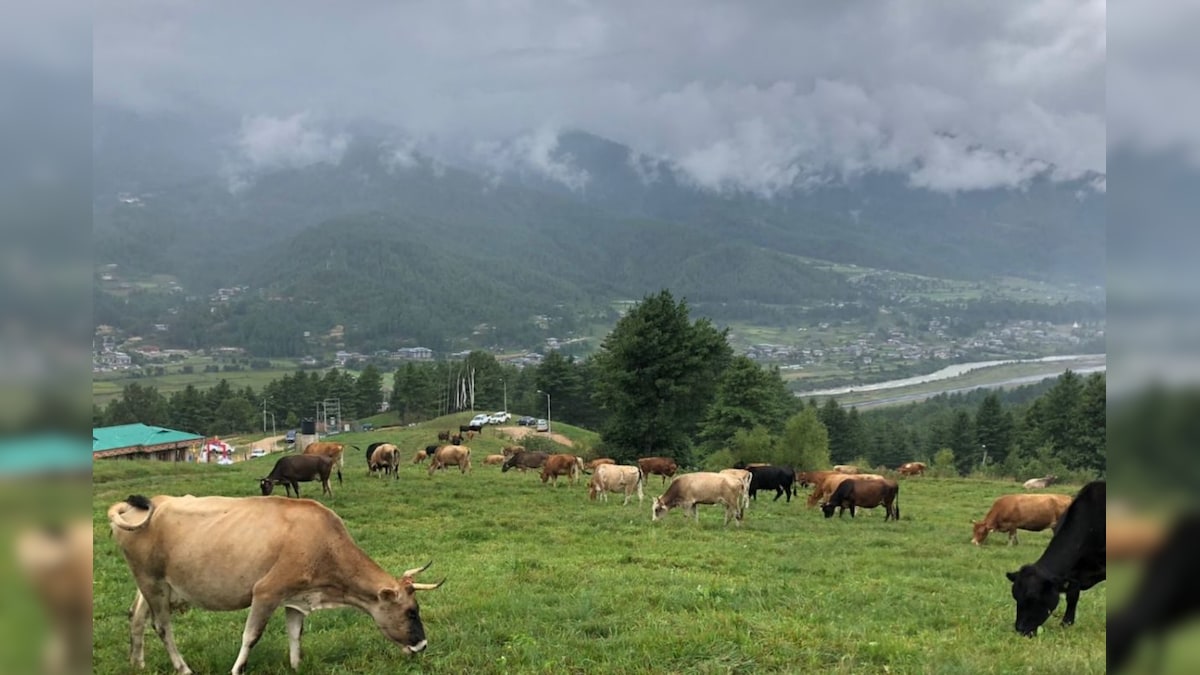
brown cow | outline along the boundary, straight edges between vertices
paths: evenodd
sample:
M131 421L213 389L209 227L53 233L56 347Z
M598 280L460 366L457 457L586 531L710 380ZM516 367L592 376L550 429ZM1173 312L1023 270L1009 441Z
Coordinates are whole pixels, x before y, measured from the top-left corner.
M63 527L36 528L19 533L14 542L17 563L40 603L48 621L49 630L44 647L42 673L91 673L92 654L93 544L93 527L89 519L67 524Z
M448 442L450 438L450 431L448 430L438 431L437 438L438 440Z
M873 508L883 505L885 509L885 522L890 519L899 520L900 514L898 502L899 487L897 482L891 479L877 480L863 480L852 478L840 483L827 502L820 506L826 518L831 518L835 509L840 509L839 517L844 516L845 509L849 508L853 519L857 508Z
M637 463L640 469L648 476L654 474L662 476L662 484L665 484L666 478L674 476L678 469L676 462L673 459L665 457L648 457L637 459Z
M463 441L463 437L462 434L455 434L450 437L450 443L454 445L461 445Z
M411 462L413 464L419 464L424 462L427 458L432 456L439 446L435 445L429 445L422 450L418 450L413 456Z
M902 476L914 476L923 475L927 468L926 464L922 462L909 462L900 466L897 471Z
M614 465L616 464L615 460L608 458L599 458L591 461L586 464L585 469L585 473L593 473L600 465Z
M303 455L316 455L328 457L336 463L338 468L338 473L339 485L343 484L342 483L340 471L344 468L344 453L345 445L341 443L322 441L318 441L310 444L304 448Z
M545 483L552 478L555 486L560 475L568 476L570 485L574 485L581 473L583 468L582 459L572 454L559 453L550 455L545 462L541 476L541 481Z
M859 474L859 468L854 465L836 465L832 468L834 472L845 474Z
M458 466L462 475L471 471L470 450L469 446L448 445L437 448L430 461L428 475L432 476L437 470L452 466Z
M487 455L483 461L483 465L499 465L503 464L504 460L506 459L504 455L500 454L490 454L492 455Z
M598 494L607 504L609 492L623 492L625 496L623 506L628 504L633 492L636 491L640 503L644 498L643 486L644 482L644 475L638 467L612 464L602 464L597 466L589 484L589 499L595 500Z
M1009 545L1018 544L1017 530L1040 531L1053 528L1072 501L1072 496L1056 494L1011 494L996 499L983 520L978 522L972 520L973 532L972 544L981 545L992 530L1009 533Z
M810 508L827 501L842 482L852 478L858 480L888 480L883 476L876 474L847 474L831 472L819 484L815 484L806 502L806 506Z
M524 446L516 445L509 445L503 447L501 453L506 459L516 452L521 452L525 451Z
M427 643L414 591L435 589L442 584L416 584L412 578L429 566L407 570L399 579L386 572L356 545L339 516L314 500L292 500L276 497L156 496L151 499L137 495L112 505L107 512L114 537L131 571L138 590L130 614L130 663L136 668L144 668L144 636L147 618L151 617L176 673L191 673L175 643L170 610L186 601L191 606L212 611L231 611L250 608L232 673L243 673L249 654L276 609L285 608L291 668L299 669L304 618L313 610L352 606L370 615L385 635L410 655L424 650Z
M1162 545L1165 538L1166 528L1163 523L1158 521L1115 514L1109 510L1106 526L1106 546L1105 551L1107 560L1130 561L1143 561L1155 554Z
M750 499L749 491L753 476L752 472L745 469L731 468L721 470L719 473L736 477L743 482L744 488L743 496L741 506L742 509L746 509L749 507Z
M400 452L398 448L392 444L386 443L377 447L374 451L368 465L368 476L382 470L383 476L392 475L393 479L398 479L398 467Z
M830 475L837 473L829 470L822 471L796 471L796 483L802 487L818 486Z
M516 468L524 472L528 469L532 469L541 468L546 462L550 453L520 450L514 453L506 459L502 466L502 472L506 472L510 469Z
M698 504L723 504L725 508L725 526L732 516L739 528L744 517L744 512L740 507L745 488L741 479L730 475L708 472L697 472L682 475L674 479L664 494L654 500L652 507L652 521L657 521L673 508L679 507L683 509L685 516L692 515L698 525Z
M468 431L465 435L465 440L469 441L473 440L476 436L478 432L472 431Z

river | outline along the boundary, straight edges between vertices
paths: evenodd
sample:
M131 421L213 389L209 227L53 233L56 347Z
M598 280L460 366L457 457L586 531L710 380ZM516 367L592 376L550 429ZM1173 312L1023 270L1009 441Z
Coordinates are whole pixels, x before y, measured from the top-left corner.
M1034 359L1016 359L970 362L951 365L929 374L904 378L876 383L800 392L795 395L802 397L836 396L852 393L857 393L884 390L915 385L958 377L974 370L1008 364L1071 362L1080 362L1080 367L1074 370L1081 373L1105 370L1106 354L1082 354L1041 357ZM1034 381L1039 380L1049 375L1038 375Z

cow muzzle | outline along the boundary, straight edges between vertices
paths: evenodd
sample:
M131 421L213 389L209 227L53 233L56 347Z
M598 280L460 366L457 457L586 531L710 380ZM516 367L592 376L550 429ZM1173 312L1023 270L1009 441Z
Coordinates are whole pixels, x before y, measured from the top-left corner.
M412 645L404 645L403 650L409 654L416 654L422 652L427 646L427 640L423 639Z

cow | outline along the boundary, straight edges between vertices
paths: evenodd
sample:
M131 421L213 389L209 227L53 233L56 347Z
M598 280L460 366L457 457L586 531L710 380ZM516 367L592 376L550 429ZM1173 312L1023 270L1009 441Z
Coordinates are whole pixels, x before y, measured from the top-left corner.
M394 479L398 479L399 450L395 445L386 443L376 448L368 465L368 475L374 472L382 470L384 476L391 475Z
M589 484L589 499L596 500L598 495L607 503L609 492L623 492L625 496L623 506L628 505L631 496L636 491L640 504L644 498L643 490L645 474L638 467L612 464L602 464L596 466Z
M428 458L433 456L439 446L437 445L427 445L424 449L416 451L413 456L411 462L413 464L419 464L424 462Z
M470 441L474 439L476 437L477 433L476 431L468 431L465 435L465 440Z
M386 444L386 442L376 442L368 445L365 452L365 458L369 467L371 459L375 449L381 446Z
M832 468L834 472L845 474L856 474L860 473L859 468L854 465L836 465Z
M721 504L725 506L725 527L732 517L739 528L744 517L744 512L740 507L744 487L741 480L733 476L709 472L697 472L678 476L674 479L664 494L655 499L652 506L652 522L658 520L675 507L682 507L685 517L691 515L698 525L698 504Z
M171 620L171 607L185 604L210 611L234 611L249 608L240 648L231 672L243 673L251 648L256 644L275 609L285 607L290 667L299 669L304 617L314 610L352 606L370 615L383 633L409 655L423 651L428 646L414 593L438 588L445 581L429 585L413 581L430 564L405 571L398 579L384 570L356 545L341 519L332 510L313 500L290 500L278 497L132 496L109 507L107 514L114 537L132 573L137 590L130 614L130 661L134 668L144 668L144 637L147 618L151 618L177 673L192 673L176 646Z
M907 462L900 466L897 471L902 476L916 476L923 475L927 469L927 465L922 462Z
M505 459L506 459L504 455L500 454L489 454L491 455L486 455L483 461L483 465L502 465Z
M1074 623L1079 594L1106 579L1105 541L1106 519L1106 482L1094 480L1080 490L1060 520L1053 536L1038 560L1005 575L1011 583L1011 594L1016 603L1015 631L1031 638L1058 605L1060 594L1066 594L1067 602L1062 624L1067 627Z
M1053 475L1047 475L1046 477L1030 479L1023 483L1024 489L1043 489L1058 481L1058 477Z
M583 465L582 459L574 455L562 453L549 455L544 464L541 479L544 485L548 480L553 479L553 484L557 486L558 477L562 475L568 476L569 482L572 486L582 473Z
M880 480L859 480L852 478L840 483L827 502L821 505L825 518L831 518L835 509L840 509L839 517L843 516L847 507L850 511L851 517L855 517L856 508L874 508L882 504L885 509L885 522L889 519L899 520L900 514L898 502L899 485L896 481L888 479Z
M1107 513L1106 526L1106 559L1122 561L1143 561L1153 556L1162 546L1167 533L1159 521L1136 518L1122 515L1115 515L1110 508Z
M471 470L470 453L470 448L466 446L448 445L437 448L430 461L428 475L432 476L437 470L452 466L459 466L461 474L466 474Z
M516 445L509 445L502 448L501 454L506 458L507 458L516 452L526 451L525 450L524 446Z
M806 502L806 507L811 508L827 501L841 482L852 478L856 480L887 480L883 476L876 474L846 474L831 472L819 483L814 483L814 487Z
M1137 642L1143 637L1158 636L1158 648L1154 656L1156 668L1148 668L1146 672L1162 672L1163 634L1169 629L1194 617L1200 607L1200 586L1196 582L1196 570L1200 562L1200 514L1190 513L1181 517L1164 536L1158 527L1138 527L1143 531L1156 532L1159 536L1142 573L1139 583L1124 606L1107 616L1107 672L1118 672L1133 654ZM1110 519L1106 536L1110 539L1108 553L1111 558L1112 523Z
M803 487L818 486L830 475L836 473L832 471L796 471L796 484Z
M673 477L678 470L678 466L673 459L665 457L648 457L637 459L637 464L644 474L648 475L655 474L662 476L662 484L665 485L666 478Z
M743 482L743 492L741 506L743 510L748 508L750 500L749 495L749 491L753 475L750 470L734 468L722 470L718 473L734 476Z
M616 464L615 460L608 458L598 458L587 463L585 467L585 473L593 473L600 465L614 465Z
M450 443L453 445L461 445L463 441L463 434L455 434L450 437Z
M449 442L450 436L450 430L442 430L437 433L437 440L444 442Z
M502 472L506 472L511 469L516 468L523 472L529 469L534 469L541 468L546 462L549 457L549 453L532 451L522 451L515 452L509 457L505 461L502 466Z
M344 467L344 453L345 445L341 443L322 441L311 443L304 448L303 455L316 455L328 457L337 464L339 485L342 485L341 471Z
M13 542L18 566L38 600L46 617L49 629L43 652L42 673L84 673L92 671L93 530L91 519L62 524L30 529L19 533Z
M756 501L756 495L758 490L773 490L777 493L773 501L777 501L782 496L786 495L786 501L790 504L795 476L795 471L789 466L778 466L767 465L763 466L752 466L747 469L752 475L751 481L748 490L749 497Z
M1007 533L1009 546L1018 544L1017 530L1021 529L1035 532L1053 528L1073 500L1070 495L1052 494L1012 494L1002 496L996 499L982 521L971 521L973 528L972 544L981 545L992 530Z
M296 498L300 497L299 482L320 481L322 486L322 494L333 496L329 481L330 475L334 467L334 460L326 455L286 455L278 460L270 473L259 481L263 496L269 496L273 491L275 485L281 483L285 485L285 491L289 497L294 489ZM341 472L338 468L339 485L341 485Z

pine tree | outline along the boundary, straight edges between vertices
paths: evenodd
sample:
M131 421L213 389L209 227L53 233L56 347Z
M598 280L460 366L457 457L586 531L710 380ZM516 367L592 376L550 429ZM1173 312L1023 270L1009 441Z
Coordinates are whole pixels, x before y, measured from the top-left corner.
M1013 425L1011 414L1003 409L999 396L996 392L992 391L983 400L978 407L975 418L976 439L981 448L986 450L988 464L1003 464L1008 454L1012 443Z
M377 368L373 365L367 365L360 374L355 383L357 408L354 413L356 418L370 417L378 412L382 398L382 376Z
M842 464L852 462L855 456L855 450L849 446L849 432L847 414L834 398L829 398L820 410L820 420L828 431L829 445L832 461L836 464Z
M701 426L701 438L713 449L724 446L738 430L747 430L760 426L774 433L781 431L793 399L776 369L764 369L747 357L739 356L734 358L718 383L714 399Z
M947 447L953 452L957 469L960 474L966 475L979 466L982 458L982 450L976 443L976 436L970 414L964 410L960 410L955 414L949 430L949 442Z

